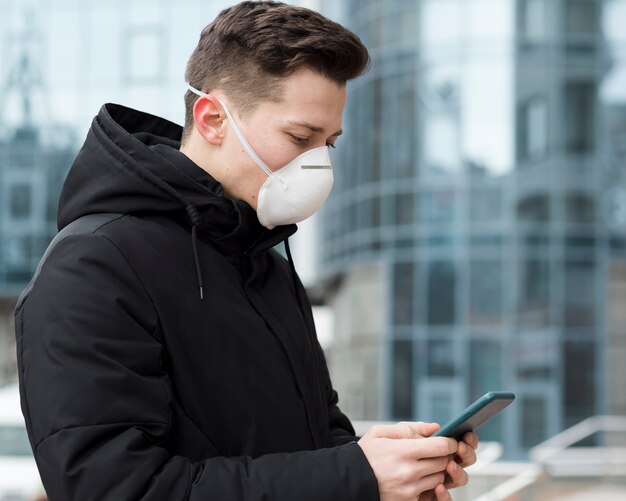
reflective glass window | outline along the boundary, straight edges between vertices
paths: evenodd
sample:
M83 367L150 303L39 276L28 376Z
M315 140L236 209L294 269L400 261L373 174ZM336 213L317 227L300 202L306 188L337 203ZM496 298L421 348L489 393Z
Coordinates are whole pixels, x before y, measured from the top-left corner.
M597 96L596 83L593 81L586 81L573 81L566 83L564 91L564 116L563 125L565 137L564 138L564 143L566 151L572 153L586 153L592 150L594 146L596 97Z
M430 223L448 223L454 220L456 205L456 192L452 189L443 189L426 191L422 193L419 200L420 204L420 218L423 222Z
M426 351L427 373L429 377L446 378L455 377L459 368L459 362L455 354L454 343L453 339L438 338L428 340L426 344Z
M548 195L544 194L536 194L524 198L519 201L517 210L518 214L518 219L523 222L546 222L550 220L550 201Z
M393 271L393 289L394 293L393 310L393 315L394 323L398 325L411 325L414 317L414 283L415 279L414 274L414 266L412 262L401 263L394 264Z
M597 376L596 351L594 342L574 341L566 341L563 346L564 356L564 383L562 387L565 419L564 427L570 427L595 414L595 406L597 391Z
M371 181L378 182L383 178L381 155L383 146L382 141L383 135L382 131L383 125L383 112L386 109L382 101L382 78L375 78L373 81L373 92L371 104L372 116L372 121L367 124L370 134L371 149L372 175Z
M565 209L566 221L569 223L592 223L595 219L595 203L591 196L581 193L568 193L565 197Z
M518 124L517 131L517 152L518 160L523 160L536 159L545 155L547 147L547 107L545 99L538 97L533 97L520 105L517 117Z
M428 318L428 323L432 325L448 325L456 323L456 303L455 299L456 289L456 272L455 263L451 261L432 261L429 266L428 271L428 306L427 310Z
M376 196L372 199L371 204L371 224L372 228L376 228L381 225L382 207L381 197Z
M459 117L461 158L463 162L470 161L480 165L491 175L500 175L513 169L515 150L515 87L514 76L515 72L514 59L508 52L506 41L499 39L488 44L484 43L461 65L457 65L459 89L459 104L458 109ZM498 49L485 54L486 47L495 47Z
M469 377L469 397L471 401L476 399L495 388L499 388L503 387L502 379L503 367L503 358L500 340L472 339L469 344L470 356L469 368L470 372ZM502 437L502 427L503 425L501 416L495 418L487 425L481 429L480 434L481 440L490 441L500 441Z
M412 418L413 410L413 355L412 351L413 347L413 342L406 340L398 340L393 342L392 385L391 389L393 397L392 407L394 420L408 420Z
M597 33L599 26L600 2L596 0L565 0L564 5L565 14L564 18L565 26L565 30L568 35L593 35Z
M416 160L415 153L416 129L415 96L415 73L408 73L397 76L397 101L398 105L397 112L397 129L395 137L394 145L397 149L397 161L396 170L398 178L404 178L412 176L415 171L415 164Z
M31 216L32 196L32 188L30 184L24 183L14 183L9 192L10 202L9 206L10 210L10 216L15 219L26 219Z
M518 278L519 290L519 295L517 308L518 314L518 318L520 325L532 326L541 326L550 324L550 308L551 304L550 297L550 268L548 259L540 259L530 258L521 261L518 268L519 272Z
M414 193L400 193L394 197L395 203L395 224L402 225L414 223Z
M595 286L596 282L595 277L595 267L593 262L589 261L565 261L564 266L564 281L563 285L564 307L563 318L565 325L574 327L593 326L595 322L595 313L596 309L595 300Z
M521 422L520 427L523 447L528 448L532 447L543 441L547 438L547 431L548 421L547 411L548 411L546 398L530 396L523 396L517 400L520 402L515 404L521 408Z
M503 362L501 345L501 341L495 340L481 339L473 336L469 343L470 351L469 355L470 359L470 377L469 381L470 391L470 397L472 401L494 388L498 388L502 386L502 366Z
M499 260L472 260L469 264L469 319L472 324L481 325L496 325L502 322L502 312L504 292L503 287L503 275L502 262Z
M552 380L555 376L556 369L559 365L560 356L558 340L554 329L548 328L543 329L524 329L517 333L515 345L515 356L517 367L517 375L520 380L529 381L533 380L541 383Z
M501 186L496 185L472 189L468 194L469 197L470 217L471 222L478 223L498 221L502 219L503 203L503 199Z
M519 18L518 22L520 33L525 41L530 42L537 42L543 40L546 35L546 29L545 4L546 0L519 0Z

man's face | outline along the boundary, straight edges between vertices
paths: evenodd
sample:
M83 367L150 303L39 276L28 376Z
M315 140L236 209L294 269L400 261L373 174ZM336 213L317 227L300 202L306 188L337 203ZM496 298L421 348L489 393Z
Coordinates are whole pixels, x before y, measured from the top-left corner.
M279 102L267 101L260 102L253 111L242 120L235 114L235 118L244 136L252 148L265 164L273 171L279 169L307 150L326 145L333 145L341 133L342 114L346 98L346 88L319 75L308 69L301 69L284 79L282 100ZM225 187L229 195L245 201L256 209L259 189L268 177L242 147L231 128L227 124L224 142L225 151L230 167L237 170L237 182L232 186Z

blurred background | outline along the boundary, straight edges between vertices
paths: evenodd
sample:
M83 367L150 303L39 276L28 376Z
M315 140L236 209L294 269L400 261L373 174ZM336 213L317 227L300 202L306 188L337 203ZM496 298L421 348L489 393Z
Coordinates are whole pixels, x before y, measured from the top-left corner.
M626 492L626 0L311 0L292 3L314 8L355 31L371 51L372 67L366 75L349 84L343 135L334 154L335 188L322 213L302 224L294 242L294 259L315 305L318 328L342 408L361 428L375 421L422 420L443 422L485 392L498 389L516 392L516 402L482 430L483 455L469 486L454 499L508 500L617 498ZM184 67L203 27L234 0L109 0L0 0L0 384L11 390L17 380L12 309L56 230L56 206L61 185L96 113L104 102L116 102L183 123ZM2 497L2 479L10 477L0 464L0 499L33 499L14 485L12 498ZM3 435L18 443L17 434L2 433L0 416L0 459Z

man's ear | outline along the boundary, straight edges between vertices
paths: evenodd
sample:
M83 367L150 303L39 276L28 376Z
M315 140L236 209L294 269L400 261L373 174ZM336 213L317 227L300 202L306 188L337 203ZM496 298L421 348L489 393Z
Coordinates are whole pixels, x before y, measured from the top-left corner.
M224 134L223 123L225 118L225 114L223 109L217 98L210 94L208 95L199 97L194 104L193 113L195 126L201 136L207 140L210 144L219 145L223 142Z

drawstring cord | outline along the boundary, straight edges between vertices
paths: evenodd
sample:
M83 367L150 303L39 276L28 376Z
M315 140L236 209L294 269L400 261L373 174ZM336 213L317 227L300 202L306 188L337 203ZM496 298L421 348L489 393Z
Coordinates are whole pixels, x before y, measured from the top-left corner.
M201 221L200 215L196 207L190 204L186 206L186 210L192 222L192 245L197 276L200 296L200 299L203 300L203 280L202 271L197 244L197 228Z

